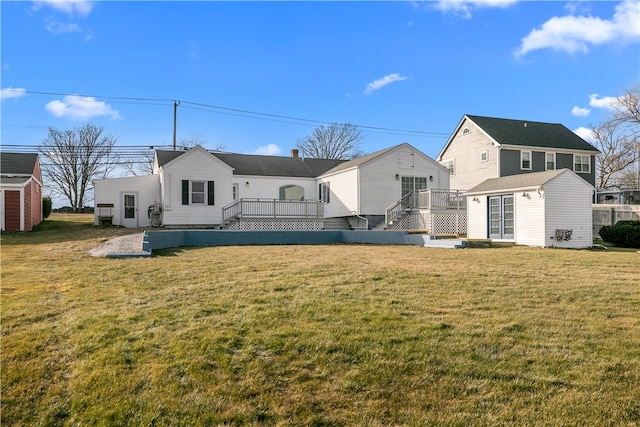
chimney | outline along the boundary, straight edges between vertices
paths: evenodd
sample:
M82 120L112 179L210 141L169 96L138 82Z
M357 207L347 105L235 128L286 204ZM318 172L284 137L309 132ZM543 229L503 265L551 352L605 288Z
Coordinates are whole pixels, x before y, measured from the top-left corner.
M299 154L299 150L297 149L291 149L291 157L294 158L298 158Z

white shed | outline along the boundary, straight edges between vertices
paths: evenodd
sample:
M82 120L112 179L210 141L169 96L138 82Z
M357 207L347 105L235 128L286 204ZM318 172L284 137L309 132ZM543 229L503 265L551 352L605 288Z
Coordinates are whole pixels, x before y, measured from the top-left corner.
M570 169L561 169L489 179L467 191L468 219L468 239L488 239L531 246L571 248L584 248L591 247L593 242L592 223L592 200L594 188Z

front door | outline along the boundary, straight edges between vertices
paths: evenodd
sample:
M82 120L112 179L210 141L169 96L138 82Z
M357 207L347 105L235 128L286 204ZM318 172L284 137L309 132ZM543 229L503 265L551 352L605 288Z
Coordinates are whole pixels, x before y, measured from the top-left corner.
M495 196L489 197L489 237L493 239L513 239L514 235L514 200L513 195L504 195L502 196Z
M123 196L123 215L122 226L129 228L134 228L138 227L137 216L137 207L136 203L137 195L134 193L124 193Z

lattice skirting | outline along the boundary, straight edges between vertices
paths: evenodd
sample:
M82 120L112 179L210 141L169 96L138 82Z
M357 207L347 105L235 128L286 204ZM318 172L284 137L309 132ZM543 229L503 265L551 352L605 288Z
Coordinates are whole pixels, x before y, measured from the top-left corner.
M431 234L467 234L467 214L465 210L464 212L414 212L406 216L394 224L392 228L396 230L427 230Z
M267 219L240 219L225 228L229 230L240 230L263 231L285 231L308 230L322 230L324 225L323 220L289 220L285 219L281 220Z

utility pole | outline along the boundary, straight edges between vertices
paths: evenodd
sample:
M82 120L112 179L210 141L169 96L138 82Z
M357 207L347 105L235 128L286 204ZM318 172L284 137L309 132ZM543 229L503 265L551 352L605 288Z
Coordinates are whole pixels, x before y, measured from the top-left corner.
M173 151L176 151L176 134L177 116L177 108L180 103L179 101L174 101L174 106L173 135Z

